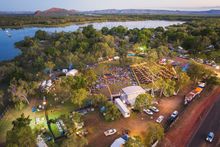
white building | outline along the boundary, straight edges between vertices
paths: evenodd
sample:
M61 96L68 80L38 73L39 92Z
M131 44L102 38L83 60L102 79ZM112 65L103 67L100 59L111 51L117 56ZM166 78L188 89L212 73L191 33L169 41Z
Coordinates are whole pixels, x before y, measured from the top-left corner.
M74 69L71 70L66 73L66 76L75 76L78 72L78 70Z
M130 117L130 112L124 103L118 98L116 99L115 100L115 104L125 118Z
M134 105L137 97L138 96L141 94L144 94L145 92L145 91L142 87L138 86L128 86L130 87L123 88L121 91L121 98L123 102L131 105L132 106Z
M124 139L120 137L121 138L116 139L112 144L111 147L122 147L123 145L124 143L125 145L125 140Z

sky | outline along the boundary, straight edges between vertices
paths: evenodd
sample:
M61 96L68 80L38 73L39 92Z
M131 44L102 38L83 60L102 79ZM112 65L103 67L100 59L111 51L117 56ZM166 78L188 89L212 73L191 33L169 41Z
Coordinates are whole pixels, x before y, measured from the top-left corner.
M28 11L45 10L54 7L69 9L73 9L82 11L87 10L91 10L112 9L131 9L129 8L136 9L177 9L188 9L203 8L216 7L220 8L220 0L0 0L0 11Z

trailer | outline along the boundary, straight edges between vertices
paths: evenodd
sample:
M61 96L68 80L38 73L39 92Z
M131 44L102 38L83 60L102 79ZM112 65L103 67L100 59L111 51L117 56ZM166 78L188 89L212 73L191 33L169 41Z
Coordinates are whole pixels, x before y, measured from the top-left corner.
M185 100L184 103L185 105L192 101L196 96L197 94L194 90L192 91L185 96Z
M121 100L122 99L117 98L116 100L115 98L115 104L125 118L130 117L130 112L126 106Z
M194 98L202 92L205 86L205 83L200 83L197 88L196 88L185 96L184 104L186 105L191 102Z

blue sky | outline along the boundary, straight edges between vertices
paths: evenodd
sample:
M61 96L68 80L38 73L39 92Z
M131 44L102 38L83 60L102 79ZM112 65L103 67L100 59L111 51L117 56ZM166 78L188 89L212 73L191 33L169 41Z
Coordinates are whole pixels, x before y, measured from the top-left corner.
M125 9L129 8L138 9L149 9L147 8L154 9L189 9L205 7L213 7L220 6L220 0L0 0L0 11L27 11L44 10L52 7L56 7L69 9L84 10L88 10L109 9Z

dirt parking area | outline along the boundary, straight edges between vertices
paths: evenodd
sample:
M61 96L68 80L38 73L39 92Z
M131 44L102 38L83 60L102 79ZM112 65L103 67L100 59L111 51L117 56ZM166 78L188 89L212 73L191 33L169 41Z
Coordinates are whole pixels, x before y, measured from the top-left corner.
M150 121L150 117L145 114L135 114L133 115L129 118L121 118L120 120L113 122L105 122L98 112L93 112L95 113L88 114L85 118L85 125L88 130L89 134L88 134L87 138L89 142L89 147L106 147L111 145L115 139L116 139L122 135L124 130L130 130L130 134L131 136L138 135L143 136L143 134L147 127L147 123ZM106 137L103 132L111 128L113 128L117 129L117 134L115 134L111 136Z
M184 95L189 92L191 87L190 86L185 89L185 90L178 94L178 96L174 96L169 98L163 98L160 100L158 105L155 105L159 108L160 112L154 114L152 118L146 114L142 113L135 113L133 112L130 118L125 118L121 117L121 119L117 121L113 122L105 122L99 112L93 112L85 116L85 125L89 132L87 138L89 142L89 147L106 147L111 145L115 139L121 136L123 131L126 129L130 130L130 136L134 136L136 135L144 137L143 136L143 135L147 127L148 122L153 121L155 122L159 115L163 115L166 117L165 118L162 124L164 124L170 115L174 110L179 110L183 105L183 103ZM107 136L109 137L104 136L104 131L110 129L110 128L114 128L117 129L118 133L111 136Z

